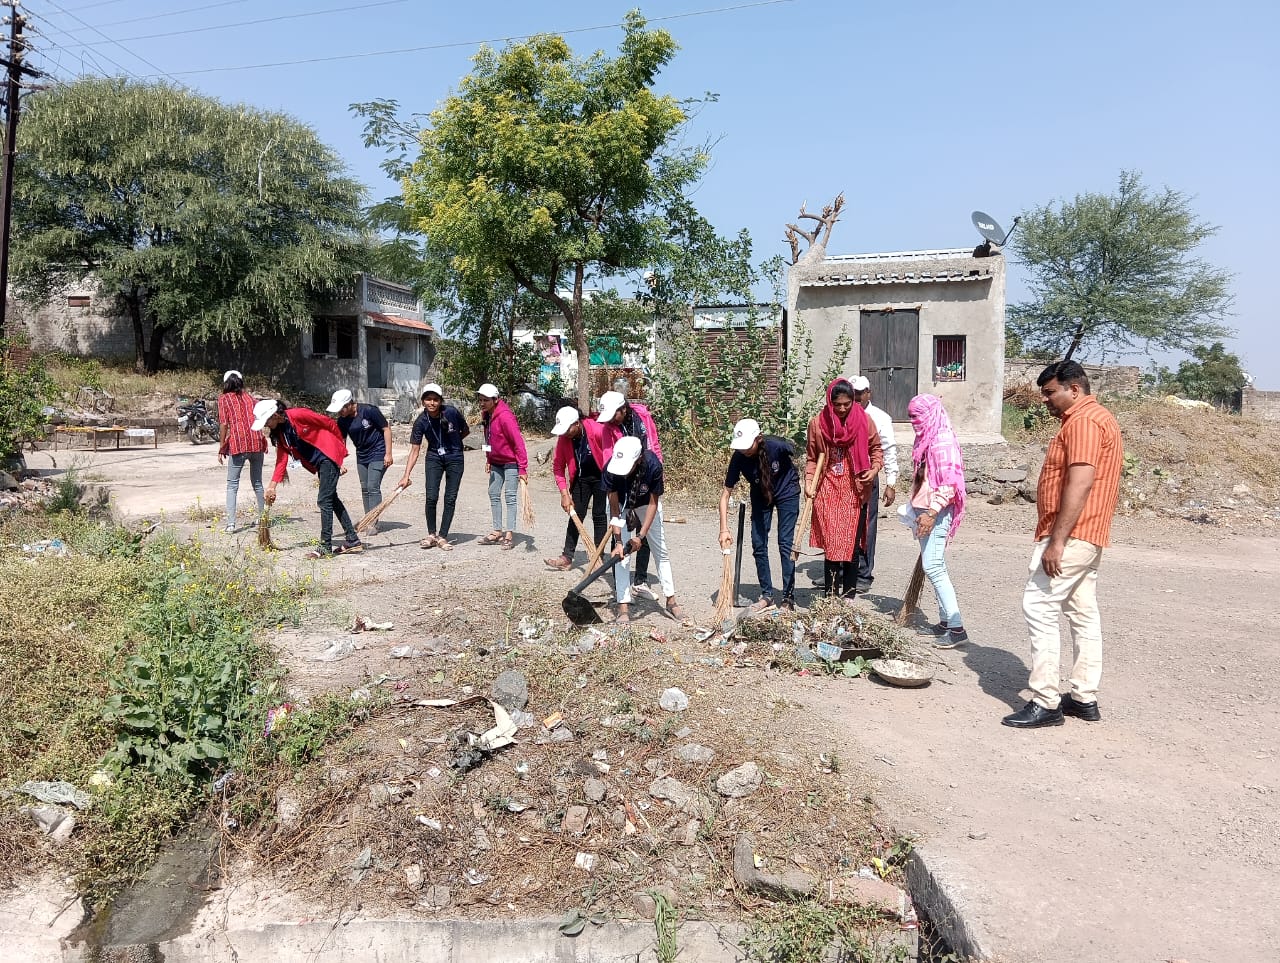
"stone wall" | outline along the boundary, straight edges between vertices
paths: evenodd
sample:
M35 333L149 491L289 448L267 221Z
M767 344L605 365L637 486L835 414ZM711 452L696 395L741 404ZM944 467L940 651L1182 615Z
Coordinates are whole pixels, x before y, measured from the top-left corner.
M1248 387L1242 392L1241 413L1243 417L1266 421L1280 421L1280 391L1262 391Z
M1130 396L1138 393L1141 385L1141 370L1136 366L1110 366L1083 364L1093 392L1100 395L1117 395ZM1035 388L1036 380L1046 366L1046 361L1021 358L1008 358L1004 364L1005 372L1004 383L1006 396L1010 393Z
M135 355L134 334L129 316L100 313L101 308L110 302L95 295L91 285L71 286L64 292L54 296L48 304L38 307L20 301L10 300L7 306L7 319L14 323L14 331L25 335L31 346L38 352L60 351L79 356L132 359Z

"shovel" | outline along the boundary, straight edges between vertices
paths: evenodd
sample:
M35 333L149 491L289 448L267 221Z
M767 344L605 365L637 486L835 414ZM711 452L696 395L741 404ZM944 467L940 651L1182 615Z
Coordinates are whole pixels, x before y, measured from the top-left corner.
M629 553L624 550L623 556L616 556L611 553L606 561L570 590L562 602L562 610L574 625L583 626L602 622L592 603L581 594L590 584L614 568L619 562L624 560Z

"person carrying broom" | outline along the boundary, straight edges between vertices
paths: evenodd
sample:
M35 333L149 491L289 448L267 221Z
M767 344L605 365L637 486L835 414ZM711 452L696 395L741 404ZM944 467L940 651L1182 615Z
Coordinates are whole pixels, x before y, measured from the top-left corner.
M814 500L810 545L824 551L824 589L826 594L852 600L856 593L857 576L856 553L860 534L858 522L863 504L871 497L872 483L884 463L879 437L864 410L854 403L854 391L849 381L841 378L828 385L826 402L820 413L809 421L805 481L807 495ZM816 470L820 455L825 455L822 475L818 478Z
M572 566L578 538L578 527L590 505L592 515L595 545L602 543L607 527L607 497L601 489L603 472L612 454L612 446L606 443L605 428L594 416L584 419L576 406L564 406L558 411L551 434L557 438L554 451L553 474L561 495L561 507L568 514L572 513L567 525L563 551L560 556L546 559L545 563L550 569L567 572ZM592 545L586 545L588 555L592 553Z
M918 395L909 402L908 410L915 436L912 453L913 472L912 493L904 518L911 525L919 543L921 565L933 588L939 604L939 622L928 630L935 638L934 645L939 648L950 648L968 641L955 592L944 558L945 548L958 530L965 508L965 484L963 456L941 399L931 395Z
M793 539L800 510L800 486L798 473L793 461L794 448L785 439L764 435L758 422L751 418L736 422L730 443L731 455L719 504L720 530L719 540L722 550L726 551L734 545L728 522L729 497L741 478L747 480L750 492L752 548L761 592L760 599L749 608L752 612L761 611L775 605L768 549L768 540L775 510L778 517L778 545L782 560L782 593L780 605L785 610L794 611L795 562L792 558Z

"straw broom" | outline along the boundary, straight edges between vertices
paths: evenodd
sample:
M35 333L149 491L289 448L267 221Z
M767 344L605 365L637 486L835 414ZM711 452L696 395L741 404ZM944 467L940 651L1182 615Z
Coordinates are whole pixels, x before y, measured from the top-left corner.
M408 486L398 486L389 497L383 500L360 519L355 526L356 532L362 534L375 525L383 513Z
M528 489L528 482L527 477L520 477L520 488L519 486L520 498L521 520L527 530L532 528L536 523L536 516L532 504Z
M806 491L801 513L794 535L791 556L793 561L797 560L801 552L801 546L803 538L809 526L813 507L814 498L810 498ZM825 451L819 453L816 461L814 490L816 494L821 485L827 455Z
M907 624L918 605L919 599L923 589L924 575L922 557L918 555L903 602L895 618L895 622L900 625Z
M257 540L261 549L273 551L278 550L272 541L270 531L270 508L268 507L261 513L258 524Z
M732 553L730 549L722 549L723 557L723 568L722 577L717 598L717 604L713 614L713 623L718 625L728 618L734 608L733 577L733 569L731 559Z

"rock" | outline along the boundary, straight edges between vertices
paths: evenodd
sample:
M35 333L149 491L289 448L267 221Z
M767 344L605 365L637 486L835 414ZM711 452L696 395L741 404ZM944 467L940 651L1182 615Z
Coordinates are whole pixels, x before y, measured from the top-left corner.
M706 765L712 762L715 756L714 750L698 744L691 743L677 747L676 756L685 762L689 763Z
M1248 485L1242 483L1234 486L1232 490L1232 494L1238 496L1243 496L1251 494L1251 490Z
M733 873L738 884L755 893L772 899L790 899L808 897L817 887L817 878L798 870L791 870L780 875L766 873L756 868L753 837L744 833L736 839L733 851Z
M666 774L668 768L662 759L658 758L654 758L645 761L643 765L646 771L656 776Z
M45 834L56 844L61 845L69 839L76 823L75 817L67 811L54 804L21 806L21 812L30 817Z
M405 868L405 873L406 881L410 889L417 891L421 889L424 880L423 871L420 865L416 864L411 864Z
M907 894L897 886L882 879L856 876L836 878L830 881L828 896L832 903L869 907L884 916L902 920L908 917L910 906Z
M392 796L390 788L386 784L378 783L369 788L370 799L373 806L380 808L389 805L392 801Z
M669 776L664 776L655 780L648 788L649 795L654 798L670 802L674 808L696 818L707 819L713 814L710 801L698 791Z
M619 807L610 815L610 823L616 830L623 830L626 825L627 819L625 809Z
M492 689L492 699L509 712L524 709L528 702L528 683L523 673L517 670L511 669L502 672L494 681Z
M374 861L371 846L367 846L360 852L352 863L351 868L355 870L367 870L372 867Z
M471 838L471 847L473 852L483 852L491 849L491 842L487 834L483 828L477 827L473 832Z
M583 835L586 831L589 812L587 806L570 806L566 811L561 827L563 832L579 835Z
M990 473L990 477L994 480L1006 484L1015 484L1024 481L1027 477L1027 471L1022 469L1014 468L998 469Z
M688 696L678 688L673 687L666 690L660 695L659 704L664 710L671 712L678 712L686 710L689 706Z
M685 825L681 840L681 844L688 847L695 846L698 841L698 835L702 827L702 823L698 820L693 820Z
M1017 492L1020 497L1031 504L1036 504L1038 495L1036 486L1028 484L1018 486Z
M675 738L680 739L685 739L692 735L693 730L686 726L678 730L674 734Z
M640 919L647 920L655 919L657 910L655 899L647 892L635 891L631 896L631 907Z
M605 799L607 792L607 786L600 780L593 778L589 778L585 781L584 788L584 793L587 799L595 804L601 802Z
M19 490L20 486L18 481L13 475L6 471L0 471L0 490L7 491L14 491Z
M721 795L731 798L740 798L754 793L762 784L763 776L757 765L753 762L747 762L721 776L716 783L716 789Z
M283 827L289 827L296 824L301 814L301 801L296 791L290 787L281 787L276 794L276 814L279 824Z
M442 909L448 907L451 902L451 889L446 886L434 885L427 888L420 901L420 905L434 909Z

